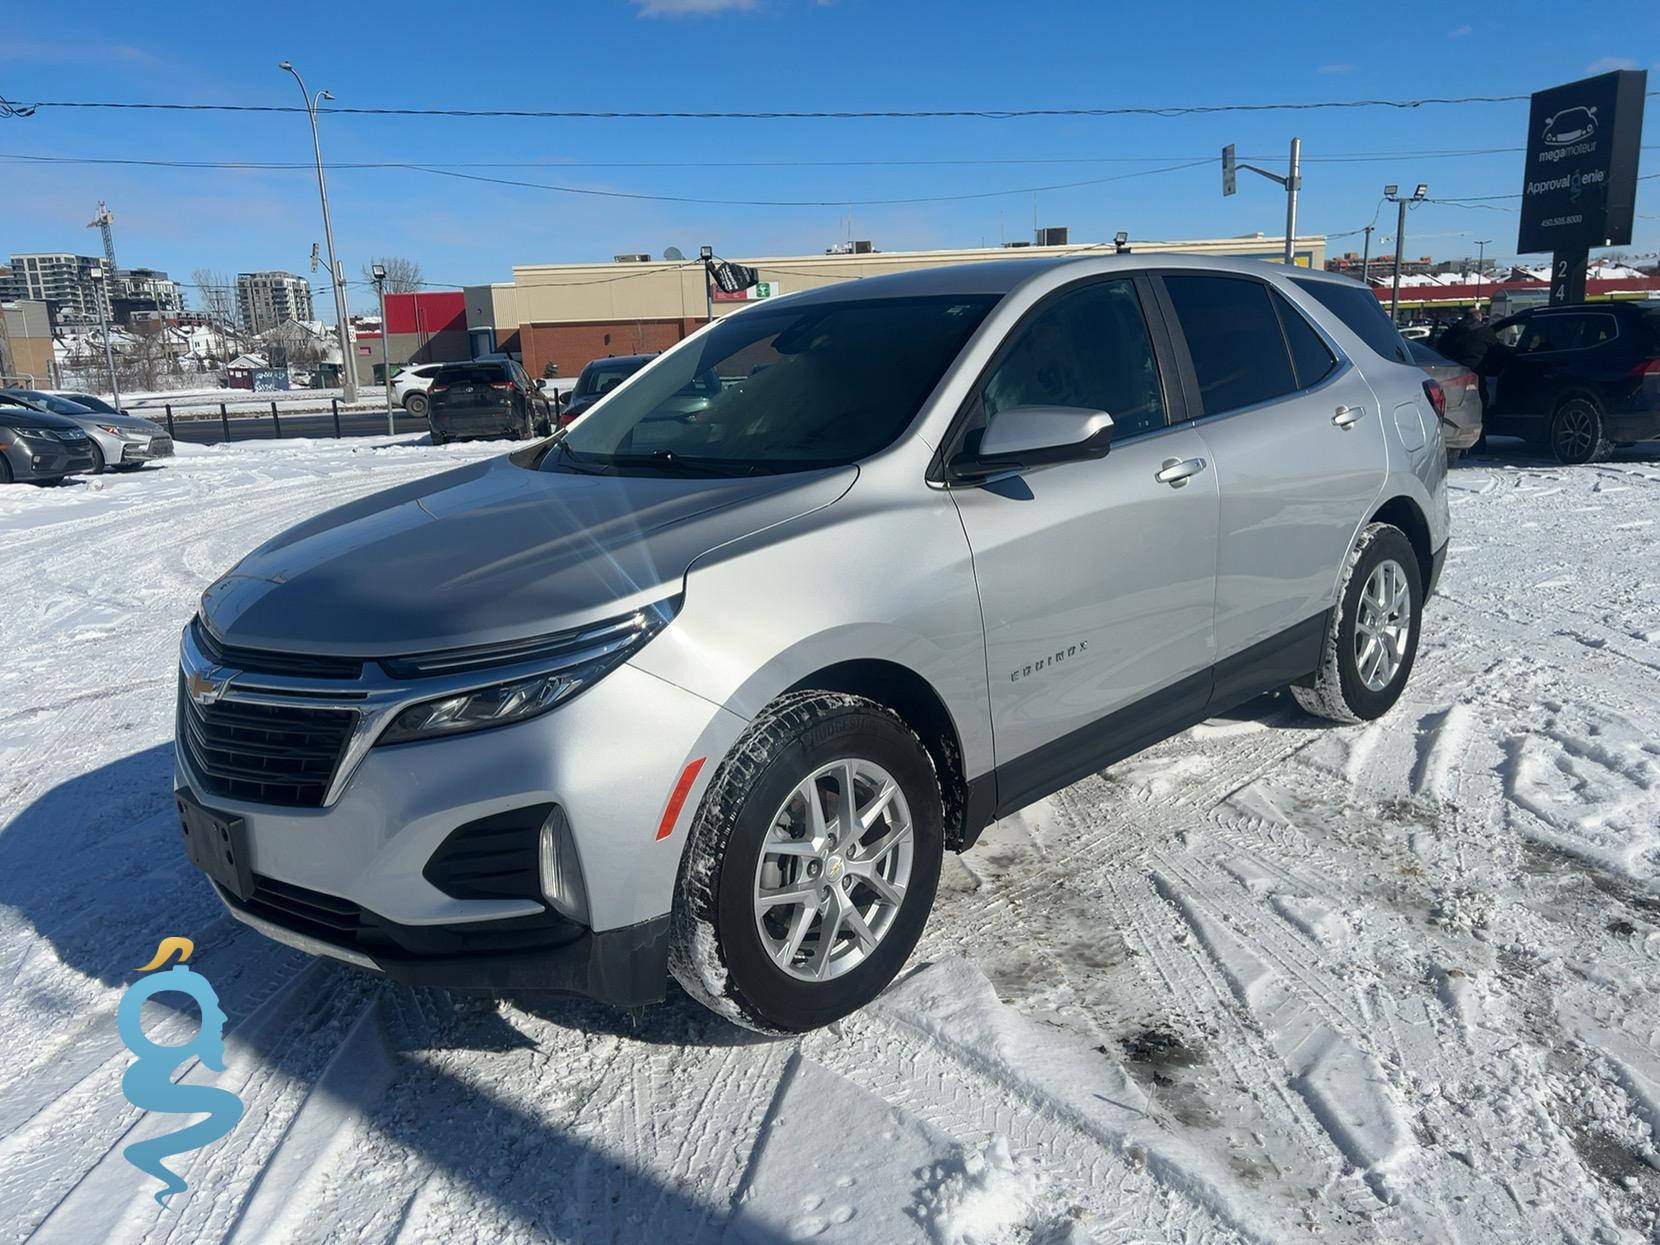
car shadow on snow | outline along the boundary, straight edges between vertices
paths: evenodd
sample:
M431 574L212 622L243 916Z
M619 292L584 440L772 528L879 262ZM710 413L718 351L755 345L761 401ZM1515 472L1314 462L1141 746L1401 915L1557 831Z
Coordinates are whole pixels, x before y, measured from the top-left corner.
M56 969L29 962L44 941L62 965L115 991L131 983L164 936L185 935L197 944L190 964L213 982L228 1020L227 1037L278 1075L254 1078L262 1086L299 1083L315 1094L337 1094L373 1137L386 1139L519 1226L579 1239L719 1240L730 1208L711 1204L634 1162L632 1138L607 1147L596 1124L607 1103L583 1099L576 1075L488 999L399 986L349 966L321 962L268 940L231 919L182 850L172 795L171 744L132 754L51 788L0 829L0 905L33 926L33 934L0 951L0 975L42 1015L91 1029L106 1024L111 1055L119 1055L112 993L102 1014L79 1003L67 1010ZM609 1054L587 1060L585 1074L594 1079L610 1060L638 1061L643 1053L629 1043L686 1048L738 1045L765 1040L728 1024L672 989L666 1003L631 1014L582 1000L520 994L508 1001L530 1019L578 1034L582 1048L614 1038ZM391 1020L385 1042L392 1069L378 1080L330 1064L348 1044L354 1024L372 1011ZM303 990L316 1023L269 1023L273 1002ZM263 1105L256 1096L245 1105L252 1115Z

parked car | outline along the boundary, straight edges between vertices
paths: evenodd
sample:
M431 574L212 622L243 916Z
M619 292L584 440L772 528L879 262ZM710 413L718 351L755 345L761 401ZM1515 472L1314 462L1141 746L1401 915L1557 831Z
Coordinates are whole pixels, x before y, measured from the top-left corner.
M553 431L553 411L550 403L517 362L508 359L482 360L443 364L429 382L428 395L430 402L427 414L434 445L459 437L504 436L520 439Z
M427 415L429 408L428 388L444 364L426 364L418 366L404 368L392 378L393 400L414 416L424 419Z
M44 485L56 484L71 474L90 473L93 467L92 442L84 430L74 421L17 402L0 390L0 483L29 482Z
M646 354L611 356L591 361L583 367L561 413L561 423L568 423L594 405L599 399L618 387L657 356Z
M124 410L118 408L100 396L78 391L54 390L41 391L42 392L74 402L94 412L109 414L127 414Z
M146 463L172 457L175 451L173 439L164 427L152 421L124 414L97 410L58 394L34 390L4 389L0 394L32 408L62 416L78 424L90 437L93 460L91 474L100 474L107 468L138 469Z
M1497 322L1492 329L1509 354L1493 378L1485 424L1489 433L1519 436L1552 453L1560 463L1576 464L1606 459L1614 447L1660 437L1660 308L1633 303L1600 302L1534 308Z
M1442 438L1447 450L1449 466L1480 440L1482 431L1482 411L1480 379L1469 367L1446 358L1421 341L1408 340L1407 345L1413 360L1430 376L1438 382L1444 400L1439 412L1442 424Z
M1346 722L1379 717L1402 695L1449 539L1445 454L1426 379L1370 290L1346 278L1258 263L1167 254L1000 261L869 278L758 303L678 345L548 442L349 503L266 543L208 589L181 640L176 784L187 850L235 916L274 938L405 980L436 985L571 990L634 1006L662 997L669 973L720 1014L763 1031L799 1031L828 1023L870 1001L905 964L928 918L945 850L966 850L987 824L1211 715L1286 686L1308 711ZM677 415L683 391L713 373L723 390L697 420Z

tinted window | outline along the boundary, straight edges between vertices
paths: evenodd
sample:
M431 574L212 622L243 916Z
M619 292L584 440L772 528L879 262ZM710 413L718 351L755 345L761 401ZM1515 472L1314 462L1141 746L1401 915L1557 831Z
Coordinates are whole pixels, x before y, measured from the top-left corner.
M1264 284L1249 279L1214 276L1167 275L1164 279L1191 355L1205 415L1215 414L1274 399L1297 389L1284 337Z
M574 389L575 395L586 396L607 392L617 386L644 366L646 360L634 358L590 362L583 370Z
M1276 291L1271 291L1271 299L1280 318L1292 359L1297 382L1300 388L1309 388L1323 380L1336 367L1336 360L1328 347L1299 311Z
M1365 286L1326 281L1295 280L1299 287L1308 293L1334 314L1371 349L1384 358L1404 363L1410 362L1403 340L1374 293Z
M1522 330L1517 347L1520 354L1534 354L1573 349L1579 346L1589 317L1571 314L1547 314L1531 317Z
M688 344L652 362L634 382L582 415L541 469L659 474L742 475L848 464L886 448L903 433L996 298L970 295L813 302L754 308L725 319ZM720 388L711 394L711 373Z
M1111 415L1118 439L1165 426L1164 406L1156 362L1141 307L1131 280L1098 281L1055 298L1018 329L981 391L981 409L986 422L1019 406L1064 406L1105 411Z

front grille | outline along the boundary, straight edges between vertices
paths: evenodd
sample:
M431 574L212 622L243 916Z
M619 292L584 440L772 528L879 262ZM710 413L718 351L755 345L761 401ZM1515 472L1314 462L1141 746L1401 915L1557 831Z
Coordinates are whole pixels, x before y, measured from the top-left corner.
M207 795L292 807L320 807L358 717L356 711L295 706L273 706L226 700L202 706L186 694L181 676L177 718L177 737Z
M349 944L355 941L363 923L362 909L350 901L262 876L256 875L254 891L245 906L254 913L285 927L337 944Z
M247 649L220 643L198 617L191 622L192 637L197 648L206 659L214 664L246 672L321 679L355 680L362 675L362 662L348 658Z

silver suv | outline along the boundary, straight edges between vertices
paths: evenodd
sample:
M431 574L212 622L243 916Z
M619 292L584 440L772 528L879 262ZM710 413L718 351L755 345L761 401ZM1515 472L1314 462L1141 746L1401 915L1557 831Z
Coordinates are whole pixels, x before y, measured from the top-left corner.
M1287 686L1306 709L1343 722L1378 717L1401 695L1448 540L1445 460L1433 392L1369 290L1349 280L1244 261L1134 255L991 262L860 280L763 303L702 330L634 375L589 415L540 444L358 501L301 524L258 549L207 590L182 640L176 785L187 849L237 917L274 938L414 983L574 991L633 1006L661 998L669 975L726 1017L764 1031L800 1031L832 1021L871 1000L905 964L929 916L944 850L966 850L989 822L1250 697ZM713 375L719 392L693 411L676 395Z

